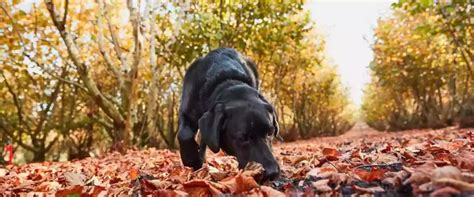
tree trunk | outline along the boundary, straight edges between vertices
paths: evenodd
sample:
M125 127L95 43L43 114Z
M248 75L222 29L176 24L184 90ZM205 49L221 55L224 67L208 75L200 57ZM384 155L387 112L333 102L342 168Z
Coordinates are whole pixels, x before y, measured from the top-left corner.
M34 156L33 154L33 158L32 162L41 162L45 161L46 153L46 151L42 150L38 150L37 148L37 151L33 152Z

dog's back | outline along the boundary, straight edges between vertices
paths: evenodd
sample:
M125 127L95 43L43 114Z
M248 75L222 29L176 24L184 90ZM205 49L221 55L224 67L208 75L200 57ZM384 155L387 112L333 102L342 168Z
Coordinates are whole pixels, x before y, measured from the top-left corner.
M191 64L186 73L183 84L183 92L181 100L180 111L185 113L192 118L199 118L200 116L206 109L201 109L202 103L212 92L214 88L224 81L232 79L244 82L257 89L258 89L258 74L256 70L255 64L243 56L235 50L230 48L219 48L210 52L204 57L198 59Z

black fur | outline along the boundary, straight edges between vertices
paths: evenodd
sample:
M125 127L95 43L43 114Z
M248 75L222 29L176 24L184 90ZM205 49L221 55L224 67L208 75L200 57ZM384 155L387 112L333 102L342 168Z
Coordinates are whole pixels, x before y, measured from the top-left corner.
M259 78L255 64L233 49L227 48L220 48L212 51L204 57L198 59L191 64L185 75L179 113L179 127L178 140L180 144L180 151L183 164L196 170L202 167L207 146L214 152L222 150L229 154L236 156L239 163L239 167L243 168L248 162L253 161L261 163L265 169L264 179L273 179L279 175L279 167L271 151L270 137L277 135L279 127L277 117L272 107L259 92ZM201 132L202 138L200 145L194 140L198 128Z

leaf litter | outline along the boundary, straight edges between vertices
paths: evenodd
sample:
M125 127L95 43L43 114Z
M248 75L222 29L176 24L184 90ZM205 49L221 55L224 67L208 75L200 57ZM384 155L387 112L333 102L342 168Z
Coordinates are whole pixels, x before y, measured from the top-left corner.
M435 196L474 196L474 129L465 129L448 128L436 130L418 130L390 133L385 132L348 134L336 137L324 137L274 145L274 154L281 166L281 177L273 181L259 182L264 170L259 163L250 163L243 169L239 170L237 162L233 156L228 156L221 152L216 154L208 153L206 162L201 169L193 172L190 168L182 166L178 152L174 150L159 150L151 148L139 151L131 150L126 154L111 153L100 158L89 158L77 161L32 163L18 166L6 166L0 169L0 193L6 196L45 196L49 195L60 196L208 196L231 195L258 196L347 196L355 195L396 196L430 195Z

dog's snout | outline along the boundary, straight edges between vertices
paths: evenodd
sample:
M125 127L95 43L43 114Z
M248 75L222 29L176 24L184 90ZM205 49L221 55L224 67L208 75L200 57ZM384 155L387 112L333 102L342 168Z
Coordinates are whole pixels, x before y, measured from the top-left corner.
M266 167L264 174L264 179L267 180L273 180L277 178L278 178L279 174L280 174L280 170L278 166L273 167L267 168Z

